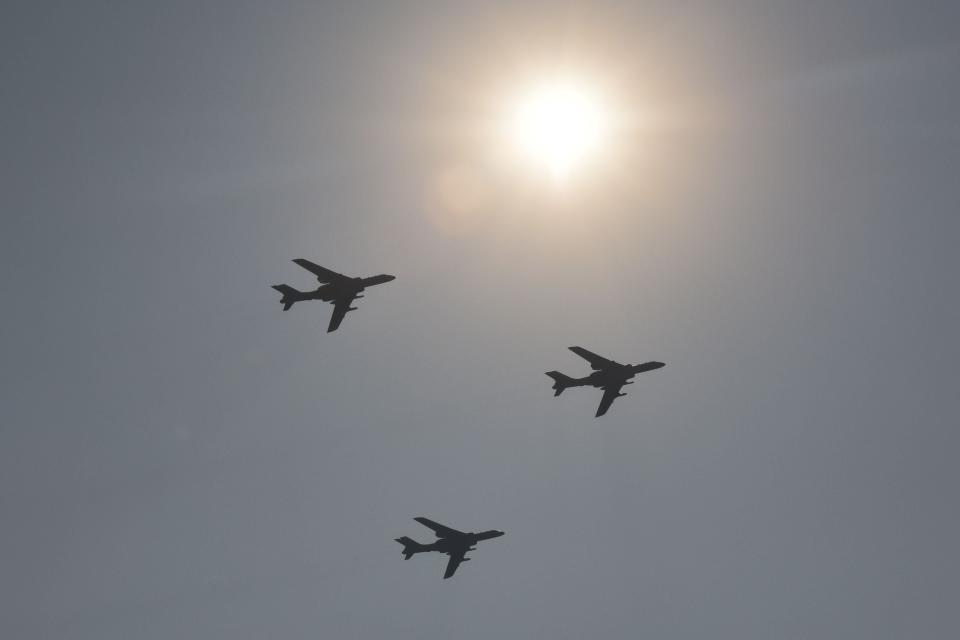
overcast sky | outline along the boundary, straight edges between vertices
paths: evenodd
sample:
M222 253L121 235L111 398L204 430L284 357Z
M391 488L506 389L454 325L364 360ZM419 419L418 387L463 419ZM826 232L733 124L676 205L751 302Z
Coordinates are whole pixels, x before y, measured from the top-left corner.
M12 639L586 638L891 640L960 637L959 409L960 313L960 5L953 1L446 2L175 2L6 2L0 21L0 390L0 636ZM486 118L516 77L538 66L596 73L622 110L648 114L648 125L621 137L563 189L499 160ZM396 281L371 289L335 334L325 334L331 306L309 301L283 313L273 283L309 288L314 277L289 261L300 256L350 275L395 274ZM592 418L601 392L575 388L554 399L545 371L588 372L567 346L580 345L622 362L664 361L666 368L641 375L603 419ZM404 562L395 537L433 538L412 516L426 516L462 530L502 529L507 535L481 544L452 580L441 580L445 558L433 553ZM449 176L468 176L476 197L459 209L444 194Z

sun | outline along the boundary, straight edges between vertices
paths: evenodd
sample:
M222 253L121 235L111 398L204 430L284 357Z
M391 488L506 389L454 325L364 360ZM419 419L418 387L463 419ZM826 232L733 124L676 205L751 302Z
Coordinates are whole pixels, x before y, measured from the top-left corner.
M609 121L598 95L586 86L574 81L556 81L535 86L521 95L508 118L508 136L517 150L530 161L546 169L553 178L562 180L567 178L575 168L581 165L593 155L601 145L609 127Z

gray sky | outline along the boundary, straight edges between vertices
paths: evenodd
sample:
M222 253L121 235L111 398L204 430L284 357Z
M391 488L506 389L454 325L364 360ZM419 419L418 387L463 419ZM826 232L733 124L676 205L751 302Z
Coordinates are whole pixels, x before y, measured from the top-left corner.
M884 639L958 637L960 515L957 498L960 225L960 10L955 2L524 2L420 2L7 2L0 23L0 207L2 442L0 449L0 636L13 639L425 638ZM561 194L528 177L490 176L478 121L511 64L581 60L611 76L624 108L655 108L673 124L620 140L614 165ZM312 277L288 261L301 256L352 275L395 274L397 281L372 290L337 333L325 335L330 306L304 303L282 314L272 283L308 287ZM582 375L587 366L564 348L575 343L628 363L662 359L668 367L642 376L601 421L592 418L600 392L575 389L553 399L547 369ZM444 559L432 554L404 562L394 536L430 539L417 514L468 530L502 528L508 535L481 545L453 580L441 581ZM431 209L436 176L461 165L484 177L485 199L454 223Z

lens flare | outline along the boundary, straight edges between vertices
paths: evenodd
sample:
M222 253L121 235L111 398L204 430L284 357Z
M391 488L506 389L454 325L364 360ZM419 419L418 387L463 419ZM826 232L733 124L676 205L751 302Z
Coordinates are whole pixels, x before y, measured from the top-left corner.
M509 127L510 137L524 156L546 168L554 178L565 179L574 168L583 163L600 145L607 129L607 119L599 99L585 87L571 82L560 82L536 87L520 99L512 115Z

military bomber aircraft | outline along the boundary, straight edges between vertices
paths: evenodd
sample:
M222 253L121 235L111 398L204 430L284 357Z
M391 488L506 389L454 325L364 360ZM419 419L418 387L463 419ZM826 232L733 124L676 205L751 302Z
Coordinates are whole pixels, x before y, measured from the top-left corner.
M334 309L327 331L336 331L347 312L357 309L350 306L354 299L363 297L362 293L366 287L392 281L396 276L383 274L365 278L345 276L304 259L294 259L293 262L316 275L321 286L313 291L300 291L286 284L272 285L274 289L280 292L283 296L280 302L284 305L284 312L297 302L307 300L321 300L334 304Z
M424 517L415 517L414 520L434 531L438 539L429 544L421 544L405 536L394 539L403 545L404 560L408 560L416 553L434 551L447 554L449 559L443 578L446 579L452 577L461 563L471 560L464 555L469 551L475 550L477 542L502 536L505 532L496 530L473 533L466 533L445 526Z
M575 379L555 370L545 373L554 380L553 390L558 397L564 389L574 386L592 386L603 389L604 393L595 417L603 416L617 397L627 395L619 392L624 385L633 384L630 380L638 373L644 372L664 367L665 363L652 361L637 365L621 364L598 355L578 346L571 346L570 350L581 357L587 360L595 371L584 378Z

